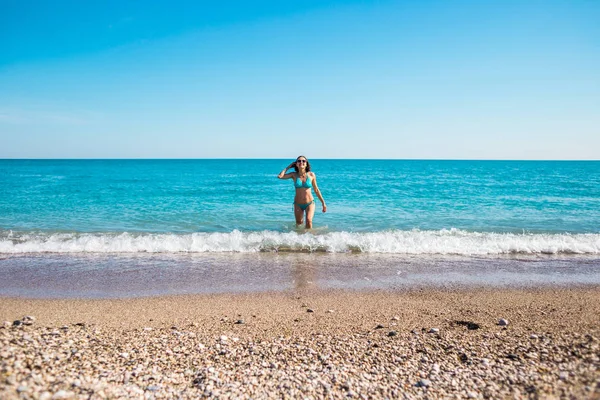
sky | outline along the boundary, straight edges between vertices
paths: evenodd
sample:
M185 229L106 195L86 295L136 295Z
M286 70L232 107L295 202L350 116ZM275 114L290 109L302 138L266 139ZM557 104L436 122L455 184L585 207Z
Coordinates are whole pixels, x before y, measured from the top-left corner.
M300 154L313 158L454 159L600 159L600 0L407 1L271 0L245 1L38 1L0 0L0 158L293 158Z

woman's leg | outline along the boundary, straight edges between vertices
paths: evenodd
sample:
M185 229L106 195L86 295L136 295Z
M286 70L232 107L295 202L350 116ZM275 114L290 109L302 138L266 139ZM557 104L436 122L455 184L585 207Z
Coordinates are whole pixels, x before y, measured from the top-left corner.
M307 229L311 229L312 227L312 222L316 207L316 203L313 201L314 202L310 205L308 207L306 210L306 227Z
M303 210L298 206L294 204L294 212L296 223L296 225L302 225L303 222L304 210Z

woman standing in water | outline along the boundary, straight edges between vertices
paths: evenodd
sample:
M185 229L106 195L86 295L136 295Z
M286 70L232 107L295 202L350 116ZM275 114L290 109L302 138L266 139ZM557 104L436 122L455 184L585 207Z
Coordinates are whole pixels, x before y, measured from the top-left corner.
M304 214L306 214L306 229L312 229L312 221L316 206L311 190L312 187L322 204L322 211L326 212L327 208L324 200L317 185L316 176L311 170L310 164L305 156L299 156L296 160L279 173L278 179L293 179L295 188L295 197L293 205L296 223L298 225L302 225ZM290 168L294 168L294 172L286 173Z

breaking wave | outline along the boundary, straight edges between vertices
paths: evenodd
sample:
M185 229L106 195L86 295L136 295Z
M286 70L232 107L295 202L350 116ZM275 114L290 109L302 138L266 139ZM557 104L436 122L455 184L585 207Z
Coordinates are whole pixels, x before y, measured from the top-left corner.
M250 232L235 231L224 233L194 233L182 234L164 233L60 233L0 231L0 254L49 253L157 253L288 252L379 253L417 255L425 254L436 255L491 255L514 254L600 254L600 234L592 233L581 234L557 233L506 233L472 232L455 229L445 229L434 231L410 230L396 230L364 233L350 232L329 232L320 234L270 231Z

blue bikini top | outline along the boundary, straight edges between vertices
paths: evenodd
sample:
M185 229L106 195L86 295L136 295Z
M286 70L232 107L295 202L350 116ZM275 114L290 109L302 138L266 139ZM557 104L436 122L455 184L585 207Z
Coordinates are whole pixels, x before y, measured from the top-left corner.
M294 184L295 188L312 188L312 182L310 176L307 175L306 181L303 183L301 179L299 177L295 180Z

